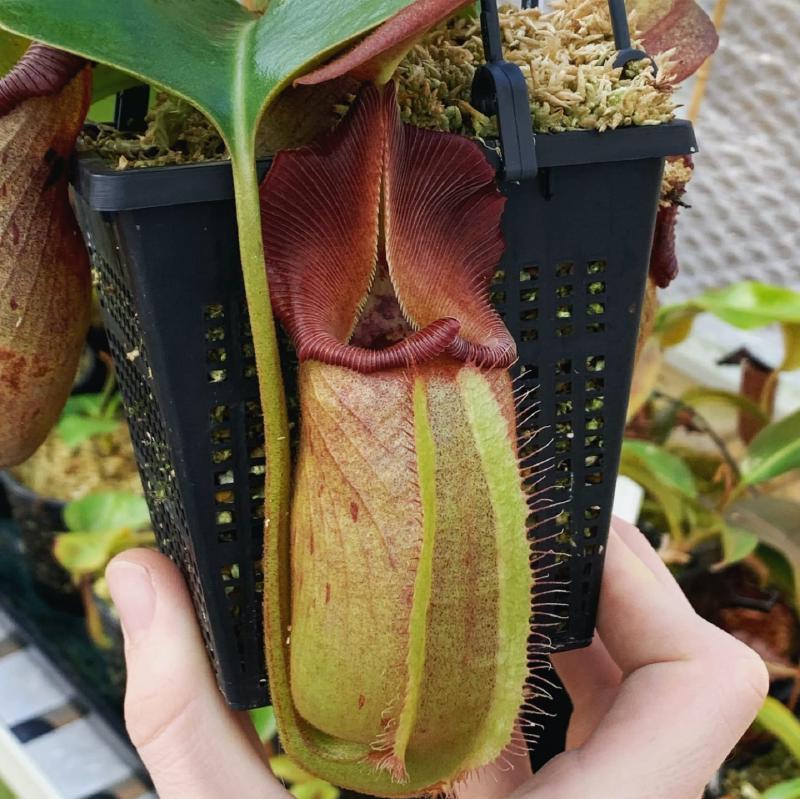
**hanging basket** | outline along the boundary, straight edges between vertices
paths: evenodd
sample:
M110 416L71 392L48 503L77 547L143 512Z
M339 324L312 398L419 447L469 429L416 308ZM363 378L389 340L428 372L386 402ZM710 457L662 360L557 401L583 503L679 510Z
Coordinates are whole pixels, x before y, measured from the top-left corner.
M222 162L116 172L92 155L79 158L75 183L78 215L89 248L140 472L161 548L181 567L191 591L222 691L233 708L250 708L268 703L262 628L263 428L239 261L230 164ZM638 330L665 157L696 151L691 124L680 122L597 133L585 131L536 136L533 144L526 94L524 114L499 90L495 99L501 124L499 148L486 144L486 156L498 167L507 201L503 224L507 247L492 289L492 298L517 342L520 360L514 368L538 433L525 445L552 474L550 498L537 515L535 534L549 554L553 577L568 584L568 606L550 631L555 650L585 646L592 638ZM291 416L293 366L288 348L283 349ZM531 147L510 144L512 131L526 128ZM266 159L258 164L261 177L270 166Z

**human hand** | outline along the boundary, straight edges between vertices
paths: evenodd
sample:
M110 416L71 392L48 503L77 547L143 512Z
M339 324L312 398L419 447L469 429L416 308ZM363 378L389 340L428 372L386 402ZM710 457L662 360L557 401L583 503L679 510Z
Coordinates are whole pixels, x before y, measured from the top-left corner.
M596 799L697 799L711 776L755 716L767 690L767 675L762 662L750 649L696 615L669 572L640 533L631 526L615 520L608 547L598 622L598 638L589 649L553 656L553 662L575 705L565 752L532 777L527 759L516 759L513 770L499 764L484 769L457 792L460 799ZM161 799L286 798L289 794L269 770L264 751L246 715L229 710L217 688L182 578L168 558L146 550L133 550L116 557L106 575L125 630L128 677L125 711L129 733L153 779Z
M597 637L589 648L552 656L552 661L575 706L567 735L567 749L531 778L526 762L510 771L491 766L458 799L661 799L699 799L706 784L754 719L763 702L769 685L766 667L752 650L696 614L670 572L637 528L615 518L609 538L599 608Z

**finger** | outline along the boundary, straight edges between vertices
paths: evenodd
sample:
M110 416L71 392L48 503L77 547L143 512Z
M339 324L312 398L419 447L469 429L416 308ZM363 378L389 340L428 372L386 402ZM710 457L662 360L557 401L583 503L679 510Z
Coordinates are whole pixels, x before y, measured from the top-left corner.
M591 645L587 648L552 655L551 660L573 704L573 712L570 719L566 743L566 749L572 749L583 744L612 705L616 697L622 677L622 672L609 654L600 637L596 635Z
M516 726L509 746L494 762L474 772L466 779L455 786L455 799L505 799L517 788L531 778L532 772L526 743L520 729Z
M653 573L662 585L669 590L686 605L690 604L669 569L644 535L637 527L615 516L612 520L612 528L628 547Z
M233 712L227 708L214 680L190 600L178 569L165 557L149 550L132 550L114 558L107 570L107 581L123 626L128 677L125 701L126 724L132 740L149 771L161 799L216 799L236 793L236 797L259 799L289 796L278 781L271 775Z
M667 589L614 532L609 539L598 626L609 653L627 674L615 702L583 747L554 759L534 780L526 797L580 796L584 799L639 799L643 796L676 799L694 799L701 794L704 785L752 721L766 694L768 682L764 665L751 650L695 615Z

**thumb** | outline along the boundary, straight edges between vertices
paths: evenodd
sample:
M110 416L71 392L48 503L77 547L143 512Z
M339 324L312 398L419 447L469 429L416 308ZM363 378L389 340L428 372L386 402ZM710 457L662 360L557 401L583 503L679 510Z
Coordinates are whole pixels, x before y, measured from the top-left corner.
M123 626L127 672L125 715L129 735L149 771L161 799L217 799L235 794L242 799L269 799L289 796L279 782L271 775L241 721L241 717L226 706L216 684L183 580L177 568L164 556L149 550L130 550L113 559L106 570L107 582Z

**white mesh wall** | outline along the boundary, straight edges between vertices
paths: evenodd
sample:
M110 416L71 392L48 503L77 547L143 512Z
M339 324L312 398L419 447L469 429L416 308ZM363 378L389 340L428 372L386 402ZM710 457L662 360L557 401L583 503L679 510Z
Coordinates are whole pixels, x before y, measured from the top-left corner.
M796 0L761 0L757 3L731 0L721 33L722 43L714 61L708 92L696 127L700 149L695 177L686 196L693 209L683 211L677 235L682 274L665 295L670 301L688 297L712 287L748 278L800 288L800 69L796 52L800 37L800 6ZM713 0L704 0L703 5L710 11Z

